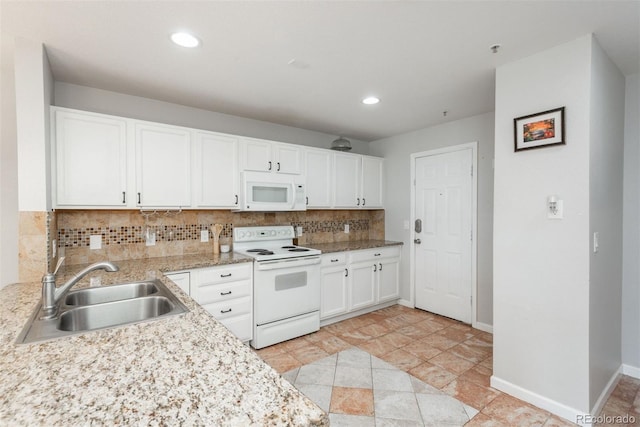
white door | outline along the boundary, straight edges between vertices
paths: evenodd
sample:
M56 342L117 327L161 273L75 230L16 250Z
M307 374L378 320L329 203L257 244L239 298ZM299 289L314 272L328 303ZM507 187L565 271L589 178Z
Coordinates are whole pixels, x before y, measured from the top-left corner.
M399 298L400 293L399 286L399 273L400 263L398 258L393 258L389 259L383 259L378 262L378 293L377 304Z
M334 190L334 202L333 204L335 208L358 208L361 204L359 187L360 183L360 174L361 156L348 154L342 154L336 153L334 156L334 178L333 182Z
M346 313L348 309L347 298L347 282L346 267L344 264L336 267L327 267L321 269L321 299L320 318L322 319Z
M381 208L383 204L382 195L383 159L365 156L362 156L362 207L367 208Z
M196 132L196 147L194 160L196 193L196 203L198 207L236 208L238 204L238 183L239 179L238 156L238 147L237 138L213 133Z
M241 171L263 171L267 172L274 171L275 164L274 166L272 159L272 143L268 141L248 138L242 138L240 145L240 155Z
M273 148L274 150L274 158L275 164L272 166L276 173L300 175L302 172L302 149L291 144L274 144Z
M327 150L306 150L305 155L305 160L307 204L307 208L327 208L331 207L331 179L332 153Z
M348 270L350 289L350 310L355 310L373 305L376 301L375 283L377 268L373 261L362 261L364 262L353 263Z
M440 154L415 158L415 220L421 222L421 228L414 223L415 247L414 263L416 307L468 323L471 321L472 251L472 168L473 150L469 148Z

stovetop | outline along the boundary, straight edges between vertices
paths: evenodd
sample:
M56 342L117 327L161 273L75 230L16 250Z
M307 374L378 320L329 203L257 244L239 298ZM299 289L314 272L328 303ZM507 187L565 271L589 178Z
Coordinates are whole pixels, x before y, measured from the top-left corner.
M316 256L321 254L320 250L293 245L293 239L294 235L293 226L262 226L258 227L236 227L233 234L234 244L234 251L252 257L258 261L293 258L312 256Z

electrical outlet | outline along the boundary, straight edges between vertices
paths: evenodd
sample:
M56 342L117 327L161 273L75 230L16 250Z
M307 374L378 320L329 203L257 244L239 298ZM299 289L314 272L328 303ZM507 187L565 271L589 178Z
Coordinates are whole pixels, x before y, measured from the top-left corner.
M55 239L53 240L52 241L52 258L55 258L57 254L57 240Z
M145 240L146 246L155 246L156 242L156 235L155 231L149 230L147 230L147 232L145 236Z
M201 230L201 242L208 242L209 240L209 231L207 230Z
M296 236L298 236L298 237L302 236L303 232L303 227L301 226L297 226L296 229Z
M90 235L90 249L93 250L101 249L102 245L102 236L100 235Z
M349 224L344 224L344 233L348 234L350 231L350 229Z

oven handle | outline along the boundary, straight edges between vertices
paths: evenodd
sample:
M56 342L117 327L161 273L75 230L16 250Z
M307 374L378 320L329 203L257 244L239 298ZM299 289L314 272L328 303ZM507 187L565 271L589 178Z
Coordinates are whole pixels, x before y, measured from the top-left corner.
M320 264L320 256L308 256L310 257L285 259L256 262L257 270L263 271L288 268L292 268L309 265L313 265Z

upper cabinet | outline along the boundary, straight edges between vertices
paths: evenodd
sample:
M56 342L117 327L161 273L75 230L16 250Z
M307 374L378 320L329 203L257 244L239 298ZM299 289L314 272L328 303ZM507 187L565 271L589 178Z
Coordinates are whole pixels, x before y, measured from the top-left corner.
M298 175L302 173L302 150L299 146L251 138L242 138L240 142L240 166L241 171L257 171L287 174L294 174Z
M334 200L333 207L338 208L355 209L369 209L382 208L383 198L382 191L383 159L366 156L341 153L335 153L333 181L333 188Z
M239 180L238 157L238 137L207 132L199 131L195 135L195 146L193 162L195 201L197 207L210 208L237 208L239 200L238 185Z
M136 202L139 207L191 207L191 132L187 129L171 126L141 123L135 123L136 170Z
M330 150L310 149L305 149L305 164L306 180L307 208L330 208L332 205L332 188L331 184L332 176L332 166L333 154Z
M128 200L127 175L127 123L125 119L95 114L59 110L52 121L53 127L53 143L52 156L55 160L53 164L53 176L55 183L54 204L63 207L91 207L95 206L116 207L126 206Z

